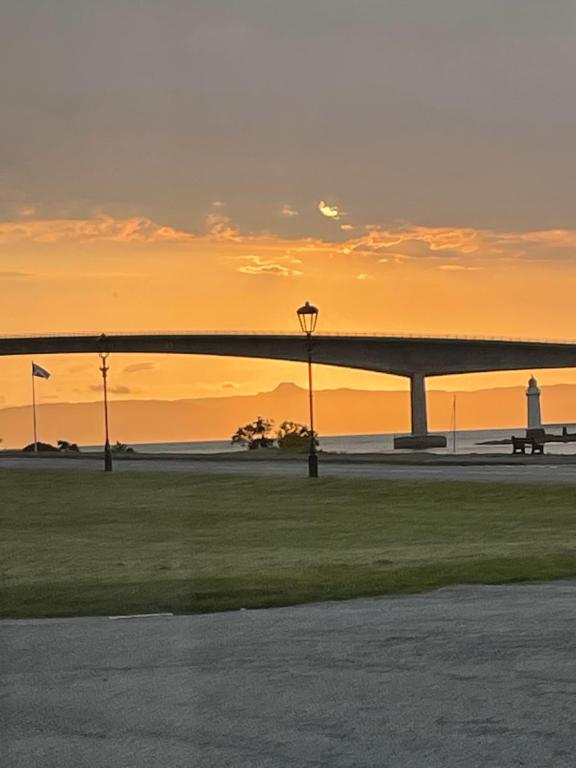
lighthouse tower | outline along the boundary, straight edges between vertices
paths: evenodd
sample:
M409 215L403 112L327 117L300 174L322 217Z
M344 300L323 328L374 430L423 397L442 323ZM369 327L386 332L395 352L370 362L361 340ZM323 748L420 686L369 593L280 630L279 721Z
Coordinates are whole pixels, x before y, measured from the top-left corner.
M527 400L527 417L528 421L527 425L528 429L538 429L542 427L541 418L541 412L540 399L541 391L538 386L537 380L532 376L528 383L528 388L526 392Z

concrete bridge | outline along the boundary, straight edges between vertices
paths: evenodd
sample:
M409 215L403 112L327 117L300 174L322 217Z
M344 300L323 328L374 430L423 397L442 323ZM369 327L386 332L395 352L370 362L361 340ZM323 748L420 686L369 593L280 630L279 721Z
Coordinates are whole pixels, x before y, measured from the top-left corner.
M411 438L413 446L423 447L434 444L435 437L428 433L425 383L426 377L458 374L510 370L528 370L576 367L576 343L531 341L401 337L358 335L323 334L313 336L313 359L315 363L391 374L409 378L411 386ZM90 334L16 337L0 337L0 356L111 352L149 354L154 353L185 354L270 359L303 362L307 360L307 341L301 334L262 334L237 332L233 333L164 333Z

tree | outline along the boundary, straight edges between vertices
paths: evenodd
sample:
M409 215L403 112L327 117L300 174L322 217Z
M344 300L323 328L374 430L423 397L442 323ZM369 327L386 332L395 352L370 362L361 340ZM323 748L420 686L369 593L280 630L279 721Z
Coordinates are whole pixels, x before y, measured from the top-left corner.
M307 426L291 421L286 420L281 424L277 432L277 439L278 447L282 449L296 449L305 450L309 447L312 434L310 429ZM317 433L314 438L316 448L318 445Z
M78 444L68 442L64 440L58 440L57 442L58 450L61 452L68 452L79 453L80 451Z
M117 441L115 445L111 446L111 451L114 453L119 453L123 454L130 453L135 453L134 449L126 444L124 444L119 441Z
M270 434L273 427L273 421L259 416L256 420L244 426L238 428L236 432L232 437L232 444L248 448L250 450L261 448L269 448L274 446L274 437Z

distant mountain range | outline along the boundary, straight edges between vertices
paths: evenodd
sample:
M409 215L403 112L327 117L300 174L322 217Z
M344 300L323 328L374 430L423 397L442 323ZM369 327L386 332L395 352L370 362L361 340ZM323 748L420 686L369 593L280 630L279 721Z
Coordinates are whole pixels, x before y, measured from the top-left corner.
M228 439L237 427L261 415L279 422L288 419L304 423L308 420L306 391L292 383L282 383L273 391L250 395L169 401L153 400L124 400L110 403L111 438L127 443ZM317 391L315 399L319 435L399 433L409 431L409 396L407 392L337 389ZM517 427L526 425L526 399L524 386L457 392L457 429L470 429ZM102 441L102 402L81 403L42 404L38 408L39 439L48 443L63 439L83 444L96 444ZM543 387L542 406L544 422L558 424L576 424L576 385L552 385ZM32 419L30 407L8 407L0 410L0 436L3 447L19 447L32 441ZM429 391L428 396L430 429L440 431L452 429L453 392Z

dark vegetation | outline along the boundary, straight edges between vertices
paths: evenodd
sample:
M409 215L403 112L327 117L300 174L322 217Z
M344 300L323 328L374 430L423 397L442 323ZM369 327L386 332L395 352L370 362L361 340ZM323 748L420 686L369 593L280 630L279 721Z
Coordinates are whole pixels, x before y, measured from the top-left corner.
M259 416L256 420L237 429L236 433L232 437L232 444L241 446L250 450L275 447L285 450L307 450L312 436L311 430L307 426L288 420L282 422L277 430L274 430L274 421ZM316 434L315 439L315 445L318 446L318 439Z

